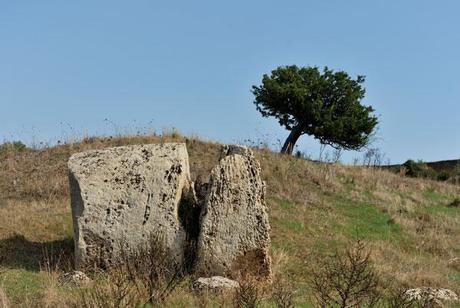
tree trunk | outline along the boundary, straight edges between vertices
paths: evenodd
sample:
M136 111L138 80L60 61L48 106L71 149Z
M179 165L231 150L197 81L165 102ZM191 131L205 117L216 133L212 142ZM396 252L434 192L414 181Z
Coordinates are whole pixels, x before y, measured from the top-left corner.
M293 151L295 144L300 136L302 135L302 131L303 129L302 125L298 124L298 125L294 127L291 131L284 144L281 150L281 153L291 155Z

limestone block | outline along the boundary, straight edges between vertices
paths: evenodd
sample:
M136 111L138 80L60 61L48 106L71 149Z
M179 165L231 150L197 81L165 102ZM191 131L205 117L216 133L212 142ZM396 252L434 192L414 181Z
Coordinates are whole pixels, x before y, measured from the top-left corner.
M249 274L257 276L270 276L271 272L270 268L269 249L270 240L269 235L270 228L265 203L265 183L261 180L260 167L251 150L246 147L238 146L228 146L223 149L220 163L212 170L205 200L201 211L200 230L197 247L197 254L196 269L199 274L214 275L220 275L232 277L238 274Z
M121 244L128 250L148 240L152 234L162 239L171 252L171 257L180 264L183 260L184 251L185 231L178 214L183 195L190 187L190 177L188 157L185 144L178 143L124 146L99 150L93 150L75 154L68 161L75 245L76 263L77 268L88 266L107 266L119 255Z

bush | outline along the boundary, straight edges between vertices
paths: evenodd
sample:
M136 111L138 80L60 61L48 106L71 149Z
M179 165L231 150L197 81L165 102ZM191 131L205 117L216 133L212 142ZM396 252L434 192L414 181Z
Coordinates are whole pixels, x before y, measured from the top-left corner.
M419 307L418 304L415 299L413 299L408 295L406 291L409 287L400 285L392 290L390 292L389 296L387 300L387 306L391 308L414 308Z
M77 297L71 304L72 307L95 308L113 308L136 307L143 304L135 291L135 285L131 283L128 279L126 279L124 271L122 267L117 267L110 270L105 280L99 280L89 287L79 290Z
M154 235L151 235L148 242L132 250L127 250L121 242L120 245L121 256L107 271L105 275L91 286L82 290L78 295L72 305L76 307L142 307L148 305L156 305L160 304L167 298L180 282L182 278L182 272L175 262L169 259L170 255L162 239Z
M234 306L237 308L253 308L257 307L261 299L261 292L259 288L255 282L250 279L239 283L241 284L236 291L234 301Z
M460 207L460 198L456 198L447 206L452 207Z
M421 162L423 161L416 162L412 160L407 160L403 165L406 171L406 175L412 177L417 177L430 178L435 179L436 177L436 172L432 169L425 163Z
M445 171L442 171L437 174L437 180L440 181L447 181L450 177L449 173Z
M0 288L0 307L2 308L6 308L10 307L9 299L8 298L6 294L2 288Z
M148 297L146 302L153 303L159 303L165 300L166 298L178 284L182 275L182 270L174 261L170 259L170 253L164 244L164 240L154 235L150 235L149 241L145 244L132 251L121 250L122 259L120 265L128 280L135 284L137 289L140 294L144 293Z
M272 296L272 298L276 304L276 307L281 308L290 308L294 307L294 291L291 285L283 281L275 281L274 285L275 284Z
M318 260L319 266L312 273L311 285L317 302L320 307L373 307L379 302L381 295L379 291L380 283L379 275L374 268L370 259L370 253L366 248L363 242L359 240L349 248L332 256Z

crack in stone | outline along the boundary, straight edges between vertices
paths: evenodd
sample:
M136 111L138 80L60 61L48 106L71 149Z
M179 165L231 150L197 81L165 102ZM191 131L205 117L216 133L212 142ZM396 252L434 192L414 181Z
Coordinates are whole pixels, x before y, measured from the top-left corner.
M151 207L150 204L150 200L153 194L151 193L150 192L147 196L147 200L146 205L144 216L143 224L144 226L147 222L150 216Z

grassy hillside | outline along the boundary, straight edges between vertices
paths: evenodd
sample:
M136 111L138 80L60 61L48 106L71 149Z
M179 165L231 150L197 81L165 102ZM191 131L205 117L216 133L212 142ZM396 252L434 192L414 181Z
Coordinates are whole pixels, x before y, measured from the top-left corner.
M267 201L271 225L272 255L275 281L284 280L294 288L296 305L308 307L314 302L309 284L309 274L317 265L322 256L329 255L356 238L365 239L372 251L371 258L382 277L412 286L431 286L448 288L460 294L460 264L451 261L460 255L460 209L455 201L460 195L460 187L434 181L402 177L389 171L370 168L346 166L339 164L323 164L280 155L265 149L254 151L261 164L264 179L267 183ZM63 306L67 297L76 291L58 286L57 279L60 272L69 270L73 244L66 162L71 153L92 149L131 144L177 141L186 142L190 158L192 177L205 180L218 158L220 144L172 136L130 136L114 138L88 138L78 143L67 144L41 150L13 149L0 153L0 285L13 305L36 306ZM170 306L199 306L204 302L200 296L192 294L184 284L163 305ZM230 305L231 300L225 297L212 297L215 304ZM270 299L265 299L262 305L271 306Z

